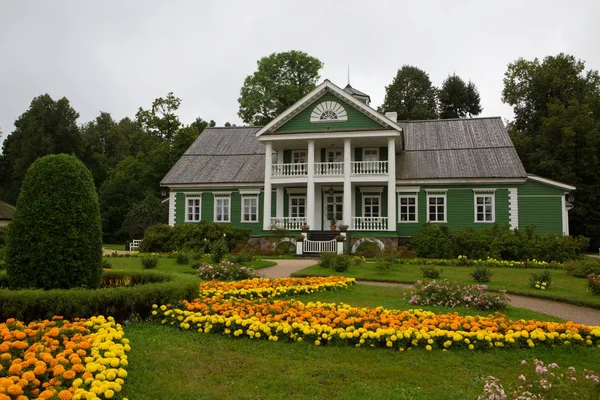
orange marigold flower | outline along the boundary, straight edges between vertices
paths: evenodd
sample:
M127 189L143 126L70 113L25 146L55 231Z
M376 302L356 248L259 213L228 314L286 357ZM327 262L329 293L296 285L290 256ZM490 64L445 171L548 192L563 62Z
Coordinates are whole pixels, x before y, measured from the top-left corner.
M63 378L70 380L71 379L75 378L76 374L76 372L72 370L67 370L62 374Z
M35 373L32 371L28 371L24 373L23 372L22 378L25 379L30 382L34 380L35 378Z
M46 371L46 367L44 366L39 365L34 368L33 373L36 375L41 375L45 373Z
M20 386L16 384L12 384L14 385L10 385L7 389L7 392L12 395L15 396L19 395L23 393L21 386Z
M72 398L72 394L70 391L66 390L61 390L63 391L59 392L58 396L60 400L69 400Z

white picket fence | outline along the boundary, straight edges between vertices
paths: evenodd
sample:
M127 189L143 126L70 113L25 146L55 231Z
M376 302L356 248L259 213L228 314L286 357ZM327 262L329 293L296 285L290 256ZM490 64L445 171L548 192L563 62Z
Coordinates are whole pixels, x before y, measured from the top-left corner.
M303 240L303 253L310 253L333 252L337 252L336 240L334 239L330 241L319 241Z

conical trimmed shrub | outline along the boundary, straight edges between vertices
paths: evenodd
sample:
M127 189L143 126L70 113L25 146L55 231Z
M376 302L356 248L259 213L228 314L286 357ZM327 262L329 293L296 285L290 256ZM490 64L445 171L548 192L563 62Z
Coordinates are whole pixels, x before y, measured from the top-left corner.
M29 168L21 189L7 242L6 255L6 264L10 288L14 289L23 288L95 288L99 286L102 272L102 235L98 199L91 174L82 162L73 156L64 154L45 156L36 160Z

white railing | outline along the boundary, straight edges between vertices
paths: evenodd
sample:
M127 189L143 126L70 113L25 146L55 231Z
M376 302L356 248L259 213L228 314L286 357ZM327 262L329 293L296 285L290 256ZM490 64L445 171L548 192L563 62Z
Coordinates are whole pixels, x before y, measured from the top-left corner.
M321 163L315 163L315 175L343 175L344 171L344 162L323 162Z
M287 163L283 164L272 164L272 177L291 176L306 176L308 169L306 163Z
M353 161L352 164L352 174L364 174L368 175L383 174L388 174L388 161Z
M306 225L306 218L302 217L283 217L279 218L271 218L271 226L277 229L294 230L300 230L303 225Z
M378 231L387 230L388 224L388 217L351 217L351 229L355 230L368 231Z
M333 252L337 252L336 240L334 239L330 241L319 241L303 240L303 253L310 253Z

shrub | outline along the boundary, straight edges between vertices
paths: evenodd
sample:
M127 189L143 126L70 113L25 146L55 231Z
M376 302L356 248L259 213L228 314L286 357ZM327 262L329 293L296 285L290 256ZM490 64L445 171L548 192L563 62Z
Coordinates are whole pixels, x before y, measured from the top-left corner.
M598 273L593 273L589 275L588 276L588 291L593 294L596 295L600 295L600 274Z
M352 263L355 265L359 265L365 262L366 261L364 257L359 256L355 256L353 257L352 258Z
M228 250L226 241L224 239L221 239L214 241L211 250L211 257L214 262L217 263L221 262Z
M483 283L488 282L491 280L492 273L490 269L488 267L481 265L476 265L474 269L470 274L471 277L477 282Z
M101 262L102 269L104 270L108 269L112 269L112 265L108 260L104 259Z
M418 234L413 237L410 241L410 246L415 252L418 257L439 258L451 258L454 254L451 229L446 226L442 226L435 224L426 223L421 228Z
M345 255L343 255L339 254L341 255L336 255L333 259L332 266L335 272L343 272L347 271L350 265L350 259Z
M140 251L145 252L171 252L175 250L175 246L172 233L173 228L171 226L164 224L156 224L146 229L143 240L140 245Z
M178 251L175 255L175 260L177 264L182 265L186 265L190 263L190 255L186 252L182 251Z
M324 253L320 253L320 258L319 265L323 268L331 268L333 265L334 259L337 255L335 253L327 252L322 252Z
M381 253L381 251L378 245L375 241L369 240L367 239L360 244L357 248L355 254L364 257L374 257Z
M212 264L204 263L198 267L198 276L203 279L208 280L242 280L254 278L262 276L257 271L251 268L241 266L228 262L223 262L219 264Z
M277 255L290 254L294 254L296 250L296 246L292 242L285 240L278 242L275 248L275 252Z
M158 265L159 257L158 255L150 254L146 254L148 255L143 255L141 258L141 265L143 269L153 269L157 267Z
M565 263L564 268L568 274L574 276L584 278L593 273L600 274L600 260L595 259L590 257L586 257L580 260L573 260Z
M240 263L250 262L254 260L255 256L252 254L243 251L238 253L230 255L228 258L229 261L233 263L239 264Z
M414 286L414 290L405 294L405 296L411 296L409 304L437 306L454 308L459 307L463 307L478 310L502 310L507 306L509 299L504 292L489 292L487 285L469 285L461 287L446 280L438 281L434 280L427 283L421 281L417 281Z
M375 263L375 267L376 271L380 273L384 273L388 272L392 270L396 264L388 259L384 258L378 258Z
M34 162L28 170L22 186L7 242L6 259L7 271L11 288L95 288L99 285L102 272L102 235L98 200L92 176L83 163L74 156L63 154L43 156Z
M420 269L423 277L429 279L435 279L439 278L442 272L442 269L438 269L433 266L424 266Z
M544 270L532 273L530 277L529 284L532 288L543 290L547 289L551 286L552 282L552 278L551 274L549 270Z
M94 289L68 289L38 290L28 289L16 291L5 289L0 289L0 321L12 318L27 322L42 319L50 319L56 315L61 315L67 319L80 318L87 318L94 315L110 315L120 322L134 318L146 319L150 316L153 304L161 304L176 303L183 299L192 300L198 297L198 279L190 275L176 274L164 274L152 271L104 271L104 276L108 276L113 280L131 279L136 285L129 287L123 286ZM107 282L103 277L102 282Z

